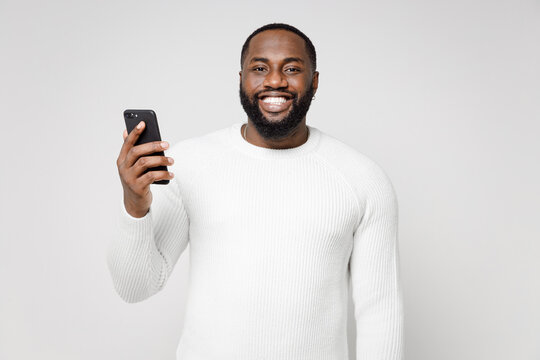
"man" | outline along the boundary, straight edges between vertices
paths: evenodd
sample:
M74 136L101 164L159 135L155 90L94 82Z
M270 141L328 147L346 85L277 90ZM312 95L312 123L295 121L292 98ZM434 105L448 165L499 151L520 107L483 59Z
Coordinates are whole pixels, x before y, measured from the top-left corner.
M161 149L158 142L133 146L144 126L124 135L124 142L117 163L124 191L120 217L120 235L112 242L108 255L108 264L117 292L127 302L142 301L162 290L182 252L190 243L190 274L185 321L177 353L177 360L258 360L348 360L347 332L347 307L349 280L354 302L357 327L357 360L402 360L403 317L397 236L398 210L394 189L386 174L376 163L349 146L313 127L306 125L306 114L318 86L315 49L308 37L294 27L284 24L270 24L257 30L248 37L241 53L240 98L248 117L247 125L240 122L206 135L181 141L171 148L168 155L175 160L173 166L166 156L142 157ZM174 173L155 171L142 175L144 170L158 165L169 165ZM158 179L171 179L168 185L149 185Z

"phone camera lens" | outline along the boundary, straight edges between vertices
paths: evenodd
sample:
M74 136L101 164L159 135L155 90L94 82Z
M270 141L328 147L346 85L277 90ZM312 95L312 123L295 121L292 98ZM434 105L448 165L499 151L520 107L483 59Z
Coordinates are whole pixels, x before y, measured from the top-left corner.
M127 116L129 118L133 118L134 116L134 114L132 113L128 113Z

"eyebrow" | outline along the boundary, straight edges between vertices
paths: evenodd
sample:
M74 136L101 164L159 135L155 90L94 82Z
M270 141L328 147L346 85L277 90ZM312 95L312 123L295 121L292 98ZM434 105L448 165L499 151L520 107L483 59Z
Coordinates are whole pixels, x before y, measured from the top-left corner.
M304 62L301 58L295 57L288 57L284 59L284 62L288 63L291 62L295 62L304 63ZM250 60L250 63L255 62L259 62L257 61L268 63L269 61L269 59L262 57L255 57Z

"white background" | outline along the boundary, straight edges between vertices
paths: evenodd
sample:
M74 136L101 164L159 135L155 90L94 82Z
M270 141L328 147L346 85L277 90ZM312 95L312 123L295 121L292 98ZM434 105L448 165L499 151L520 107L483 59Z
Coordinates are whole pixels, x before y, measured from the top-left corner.
M156 110L163 138L171 143L219 129L246 118L238 98L239 51L246 37L256 28L270 22L286 22L299 28L311 38L318 52L319 90L308 115L308 123L350 144L379 163L393 179L400 207L400 246L405 305L405 351L407 360L540 359L540 168L540 103L540 2L534 1L499 0L322 2L318 1L219 2L145 1L0 1L1 190L0 225L0 359L35 359L156 359L173 360L181 331L189 257L186 249L165 289L143 303L126 304L115 294L105 260L107 245L116 233L116 219L122 192L115 162L122 143L124 108L150 108ZM351 319L351 356L354 360L354 323Z

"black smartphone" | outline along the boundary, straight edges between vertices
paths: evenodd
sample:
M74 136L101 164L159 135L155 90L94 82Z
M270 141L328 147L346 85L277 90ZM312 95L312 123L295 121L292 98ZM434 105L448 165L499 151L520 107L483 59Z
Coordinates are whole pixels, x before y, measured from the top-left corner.
M145 129L140 135L135 144L136 145L157 141L161 141L161 140L156 113L152 110L134 110L128 109L124 111L124 116L126 127L128 134L133 130L140 121L145 121ZM168 171L167 166L163 165L147 169L144 173L149 171L162 170ZM167 179L154 181L153 184L168 184L169 180ZM160 155L164 157L164 151L160 151L155 153L146 156Z

